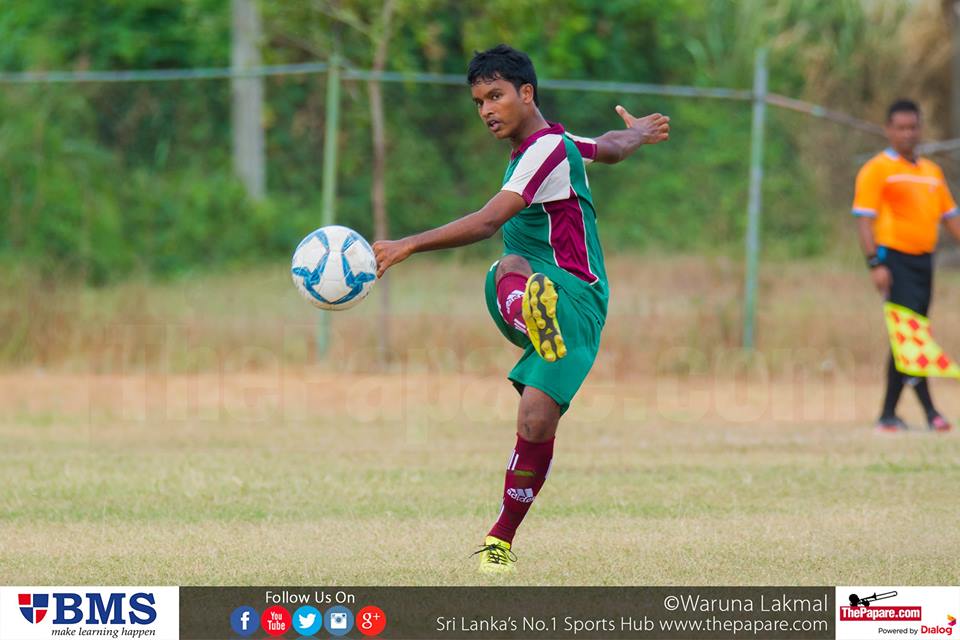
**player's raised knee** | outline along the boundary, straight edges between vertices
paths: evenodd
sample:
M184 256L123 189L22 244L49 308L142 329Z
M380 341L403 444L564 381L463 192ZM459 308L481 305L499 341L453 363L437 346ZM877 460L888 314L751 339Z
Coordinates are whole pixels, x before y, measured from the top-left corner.
M496 277L498 280L505 275L509 273L518 273L524 276L529 277L533 273L529 262L524 258L518 255L513 254L509 254L502 257L499 262L497 268Z

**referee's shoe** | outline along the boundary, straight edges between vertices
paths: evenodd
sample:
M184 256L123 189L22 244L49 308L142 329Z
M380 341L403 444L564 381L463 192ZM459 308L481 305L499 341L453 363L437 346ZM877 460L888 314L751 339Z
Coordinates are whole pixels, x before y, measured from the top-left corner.
M934 414L928 421L928 428L933 431L938 432L947 432L951 430L952 426L941 414Z

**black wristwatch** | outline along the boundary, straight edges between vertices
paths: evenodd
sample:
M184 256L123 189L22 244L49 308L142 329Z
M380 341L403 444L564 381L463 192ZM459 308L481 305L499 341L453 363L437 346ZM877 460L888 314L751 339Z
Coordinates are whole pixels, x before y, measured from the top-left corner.
M877 254L873 254L866 257L867 265L871 270L880 266L883 266L884 262Z

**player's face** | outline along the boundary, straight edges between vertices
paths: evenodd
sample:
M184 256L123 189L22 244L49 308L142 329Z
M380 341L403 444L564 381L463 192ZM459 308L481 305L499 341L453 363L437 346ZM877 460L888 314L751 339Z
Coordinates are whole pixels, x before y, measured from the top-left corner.
M920 117L914 112L895 112L890 119L886 126L886 133L891 145L899 154L912 157L920 138L921 130Z
M532 85L523 85L519 91L511 82L501 79L496 80L481 80L472 86L472 95L480 116L488 130L498 139L504 139L511 138L519 128L525 117L525 113L532 101Z

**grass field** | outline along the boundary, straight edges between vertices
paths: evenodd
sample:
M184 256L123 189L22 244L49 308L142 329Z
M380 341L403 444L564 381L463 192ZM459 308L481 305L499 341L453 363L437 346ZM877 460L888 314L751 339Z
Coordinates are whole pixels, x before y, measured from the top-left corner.
M123 356L111 371L99 347L85 356L80 341L71 359L56 366L21 366L0 377L0 584L501 584L504 579L481 577L469 555L495 517L514 426L515 394L502 377L513 354L484 323L437 330L431 352L416 297L397 282L397 338L410 348L385 371L370 371L344 352L324 366L304 366L263 345L241 359L223 360L220 348L241 335L236 322L217 341L212 328L229 307L219 287L204 301L201 281L181 290L179 306L156 303L175 297L173 285L148 291L137 310L154 321L169 308L168 322L210 336L213 367L194 361L196 372L142 366ZM701 334L719 331L710 309L730 295L716 269L677 261L674 270L704 279L680 277L670 295L670 265L650 266L663 290L656 307L630 307L624 295L611 316L606 356L561 424L552 474L515 541L520 563L512 584L954 584L960 568L955 488L960 485L960 437L918 431L884 437L869 430L880 397L879 359L827 358L837 345L819 345L820 337L867 334L843 353L858 354L877 334L863 305L873 302L860 271L832 276L831 313L861 320L855 327L816 325L797 337L794 351L769 319L808 314L813 285L796 270L767 286L766 351L738 361L722 340L715 350ZM249 301L252 329L295 320L302 307L280 295ZM631 324L637 316L673 322L679 336L659 327L657 342L630 346ZM934 392L949 417L960 418L960 397L952 381L934 381ZM940 279L941 319L957 312L954 274ZM91 293L83 309L107 309L115 290ZM906 392L903 414L916 425L920 422L915 400ZM444 293L457 302L455 267ZM457 317L458 308L447 304L445 317ZM951 325L940 321L947 346Z

